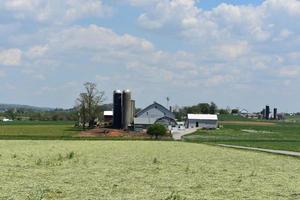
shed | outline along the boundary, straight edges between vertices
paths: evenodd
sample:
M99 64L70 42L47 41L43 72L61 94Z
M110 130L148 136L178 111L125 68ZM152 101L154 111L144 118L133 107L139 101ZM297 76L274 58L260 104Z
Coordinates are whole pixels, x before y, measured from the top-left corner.
M104 111L104 115L103 113L104 118L104 122L108 123L112 123L113 115L113 111Z
M216 129L218 126L218 116L213 114L188 114L187 117L186 124L186 128L197 128L212 129Z

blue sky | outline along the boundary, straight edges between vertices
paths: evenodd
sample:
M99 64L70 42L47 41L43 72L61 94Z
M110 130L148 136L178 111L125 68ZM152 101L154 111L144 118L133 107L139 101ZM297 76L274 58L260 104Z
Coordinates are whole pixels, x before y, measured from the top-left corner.
M2 0L0 4L0 80L1 103L14 103L67 108L72 107L78 94L82 89L82 84L87 81L97 82L99 89L106 91L107 102L111 101L112 91L118 88L123 89L127 88L131 89L139 107L143 107L155 101L165 104L167 95L171 98L171 104L180 106L213 101L221 107L245 108L251 111L257 111L267 104L278 107L283 112L300 111L298 88L300 84L300 0L233 1L191 0L68 0Z

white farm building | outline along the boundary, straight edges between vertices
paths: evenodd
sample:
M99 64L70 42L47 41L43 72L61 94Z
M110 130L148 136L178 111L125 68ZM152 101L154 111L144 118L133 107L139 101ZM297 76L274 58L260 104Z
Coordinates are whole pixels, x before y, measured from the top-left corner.
M218 117L217 115L209 114L188 114L187 117L185 124L186 128L197 128L212 129L216 129L218 126Z

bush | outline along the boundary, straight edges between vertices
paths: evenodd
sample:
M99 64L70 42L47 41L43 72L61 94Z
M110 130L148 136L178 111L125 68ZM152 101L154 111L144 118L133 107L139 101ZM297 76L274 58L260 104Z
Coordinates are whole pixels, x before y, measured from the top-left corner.
M156 140L159 136L161 136L165 135L167 131L164 125L160 124L154 124L150 126L147 131L147 135L148 134L152 136L150 137L155 136Z

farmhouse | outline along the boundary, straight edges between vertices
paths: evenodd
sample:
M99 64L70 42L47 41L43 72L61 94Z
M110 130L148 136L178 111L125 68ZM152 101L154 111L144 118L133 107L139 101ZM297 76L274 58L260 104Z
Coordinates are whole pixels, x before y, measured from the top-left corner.
M168 127L169 126L174 126L177 124L175 119L175 115L169 110L160 104L156 102L154 102L154 103L150 105L136 114L134 120L134 129L137 130L145 129L151 125L156 123L160 123Z
M217 128L218 124L218 117L217 115L207 114L189 114L187 115L186 124L186 128L200 128L209 129L213 129Z

